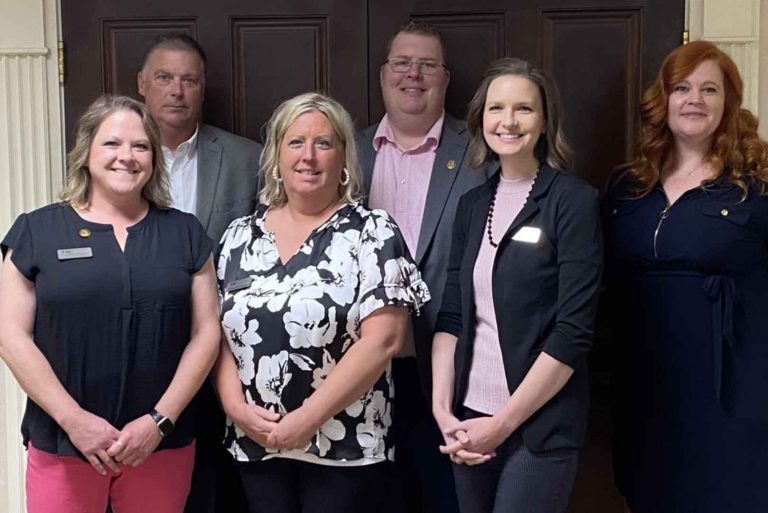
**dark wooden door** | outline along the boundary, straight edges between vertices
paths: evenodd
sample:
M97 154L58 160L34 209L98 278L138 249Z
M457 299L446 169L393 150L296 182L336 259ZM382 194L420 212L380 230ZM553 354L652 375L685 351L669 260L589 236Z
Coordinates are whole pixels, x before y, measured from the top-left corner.
M445 36L452 75L447 101L448 111L461 118L486 65L500 56L518 56L544 66L555 74L564 97L567 131L577 153L575 172L599 186L603 184L610 169L629 158L636 133L639 95L668 51L681 42L685 0L324 0L261 0L257 3L244 0L167 0L160 2L145 0L61 0L66 59L65 106L68 142L77 118L91 100L104 91L137 96L136 77L144 48L156 34L170 30L187 32L199 39L209 56L204 117L207 122L260 141L260 130L277 102L306 90L323 90L342 101L361 127L380 119L383 113L378 76L387 39L395 28L410 19L436 24Z
M361 124L366 124L368 108L366 4L358 0L218 0L214 1L196 0L61 0L62 20L67 68L65 86L66 133L69 147L77 118L94 98L104 92L126 94L138 98L136 78L145 48L157 34L170 31L185 32L197 38L207 52L206 87L203 115L206 122L260 141L261 129L276 105L283 100L305 91L318 90L325 91L340 100Z
M552 70L564 97L567 132L577 154L574 172L601 187L612 168L629 159L637 130L640 92L653 78L664 56L681 42L684 23L684 0L258 0L182 0L132 0L61 0L67 67L65 94L67 134L71 135L74 123L87 104L103 91L136 95L136 77L145 45L158 33L170 30L185 31L197 37L209 55L204 116L207 122L261 141L260 129L277 103L302 91L321 89L336 97L349 109L360 128L380 119L383 114L378 75L388 37L397 27L411 19L435 24L445 36L451 77L446 108L460 118L487 64L498 57L516 55ZM593 381L593 403L587 445L581 455L580 470L570 509L571 513L622 513L622 504L612 484L610 465L610 426L607 403L608 387L605 370L606 336L600 336L590 356Z

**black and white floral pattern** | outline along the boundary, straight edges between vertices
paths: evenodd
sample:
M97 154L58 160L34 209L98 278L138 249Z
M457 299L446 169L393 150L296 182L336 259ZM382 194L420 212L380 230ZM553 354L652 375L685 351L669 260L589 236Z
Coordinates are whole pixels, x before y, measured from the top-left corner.
M326 222L314 231L285 265L280 261L273 233L266 231L264 221L268 206L261 205L253 215L234 220L222 238L217 273L222 301L222 325L236 362L245 397L248 402L284 414L296 408L321 385L351 345L360 338L361 321L382 306L397 305L418 309L430 299L428 290L408 252L398 228L384 211L367 209L359 203L344 205ZM253 461L278 456L330 464L378 461L393 457L387 433L391 424L393 390L389 367L370 390L320 427L305 451L269 451L248 438L228 420L225 444L238 461Z

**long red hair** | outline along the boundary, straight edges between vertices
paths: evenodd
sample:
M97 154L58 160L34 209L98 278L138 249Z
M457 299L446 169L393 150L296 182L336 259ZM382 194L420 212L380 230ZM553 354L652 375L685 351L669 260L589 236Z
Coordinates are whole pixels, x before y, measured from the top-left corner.
M644 92L641 107L641 131L635 158L624 168L638 183L637 195L642 196L648 193L659 181L662 169L668 162L674 148L674 136L668 126L668 99L673 87L691 74L703 62L709 60L714 61L722 71L724 82L724 110L722 120L713 135L712 144L705 158L719 171L715 179L722 177L742 190L742 198L746 197L749 187L754 185L762 195L768 195L768 144L757 135L758 120L752 113L742 107L743 84L736 65L730 57L708 41L696 41L675 49L665 59L655 80Z

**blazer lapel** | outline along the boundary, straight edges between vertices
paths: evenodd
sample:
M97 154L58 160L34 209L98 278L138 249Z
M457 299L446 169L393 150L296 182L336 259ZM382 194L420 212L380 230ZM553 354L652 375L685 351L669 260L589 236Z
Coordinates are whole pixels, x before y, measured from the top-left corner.
M547 191L555 176L554 171L546 165L542 165L536 178L529 196L521 210L512 222L502 238L506 239L513 234L540 210L538 201Z
M467 149L467 141L461 137L461 133L464 129L460 123L446 113L442 134L436 153L425 202L425 206L417 244L415 259L417 265L421 265L422 260L444 211L447 200L460 169ZM453 164L448 166L452 160Z
M212 214L217 186L221 171L222 148L214 134L208 130L207 125L201 124L200 129L198 143L197 195L196 216L203 226L208 230Z
M370 193L373 171L375 163L376 153L372 145L373 138L379 125L378 123L365 130L357 140L358 159L362 174L363 190L367 201L367 197Z

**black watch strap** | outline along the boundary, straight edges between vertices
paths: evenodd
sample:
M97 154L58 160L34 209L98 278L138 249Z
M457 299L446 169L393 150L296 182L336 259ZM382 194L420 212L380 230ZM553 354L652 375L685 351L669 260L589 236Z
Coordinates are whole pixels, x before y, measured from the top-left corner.
M157 410L153 409L149 413L150 417L154 420L160 433L164 437L170 435L174 428L174 423L167 417L161 414Z

